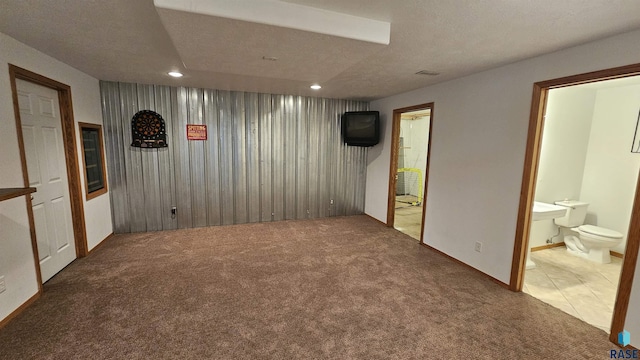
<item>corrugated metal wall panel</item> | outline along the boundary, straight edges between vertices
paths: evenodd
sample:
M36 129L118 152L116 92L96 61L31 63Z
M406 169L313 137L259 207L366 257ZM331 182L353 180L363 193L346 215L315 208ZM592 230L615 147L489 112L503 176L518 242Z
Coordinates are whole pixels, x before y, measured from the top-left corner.
M343 187L339 182L338 171L342 165L342 162L337 161L340 150L343 144L336 140L338 112L339 110L334 102L328 102L327 118L329 119L327 134L328 144L333 144L336 146L328 146L326 152L328 156L327 160L329 183L329 196L331 204L329 208L329 216L334 216L338 215L337 209L339 208L340 204L337 200L337 186Z
M356 151L351 152L351 159L350 176L349 183L356 183L362 180L359 176L359 170L356 165L360 161L359 153L359 149L354 150ZM357 188L350 192L346 194L348 201L349 206L347 210L347 215L352 215L356 213L357 209L357 200L358 190Z
M272 102L272 122L271 137L272 135L271 151L272 169L271 167L272 179L272 220L277 221L284 219L284 204L285 182L284 171L285 167L284 160L284 112L285 100L283 95L274 95Z
M259 138L260 144L260 181L261 185L260 190L260 206L261 208L260 221L264 222L273 221L273 174L272 170L273 166L272 143L272 120L273 116L272 107L272 97L267 94L259 94L259 108L258 112L260 117L260 123L259 128L260 134Z
M234 223L234 208L233 159L233 135L231 101L231 93L224 91L218 91L219 134L219 140L220 144L219 151L219 164L221 197L221 223L225 225Z
M296 219L296 213L295 204L296 202L296 157L298 141L296 137L297 119L298 112L297 105L294 96L286 95L284 99L283 146L283 163L284 185L284 219Z
M248 222L259 222L261 219L261 200L260 153L260 130L259 95L255 93L245 93L245 110L246 124L247 167L247 200Z
M366 110L369 104L362 102L281 95L262 94L105 82L101 82L105 140L109 162L109 182L115 231L119 233L289 219L299 219L363 213L367 148L346 147L341 140L340 115L346 111ZM157 149L131 148L131 118L138 110L153 109L165 118L169 148ZM208 128L208 141L186 141L186 124L205 124ZM171 206L177 206L177 216L171 216Z
M329 100L322 99L320 108L319 117L320 122L319 127L320 148L319 149L319 188L318 186L319 198L318 206L319 212L319 217L325 217L330 216L331 202L330 188L331 176L329 165L331 148L329 146L330 142L330 125L331 119L328 114L329 108Z
M207 202L204 193L206 189L205 168L205 150L204 141L200 140L188 141L189 155L188 162L190 171L191 189L191 212L192 222L194 227L202 227L207 226ZM186 123L202 125L204 121L203 109L204 91L200 89L189 88L187 91L187 119Z
M104 137L106 152L111 155L107 162L108 180L109 191L112 205L112 223L116 232L129 232L129 213L128 200L126 199L127 189L126 175L125 172L126 167L123 161L122 161L126 147L123 143L124 138L122 132L119 95L119 88L117 83L106 83L102 82L100 85L102 97L102 102Z
M177 216L172 216L170 209L176 204L175 199L174 166L172 143L172 137L173 131L172 124L171 101L171 89L166 86L156 86L154 95L155 101L155 111L162 115L165 121L165 128L169 147L157 149L158 172L160 200L160 211L163 230L177 229Z
M307 99L307 120L308 118L307 133L308 141L307 145L308 151L308 174L307 178L308 194L308 217L315 218L319 217L319 184L318 177L320 176L319 167L320 151L319 144L320 124L319 105L321 102L316 99Z
M347 194L349 202L349 207L347 215L352 215L356 213L357 209L357 204L358 188L356 188L351 194ZM360 172L357 167L352 169L351 174L351 183L356 183L361 181ZM354 166L361 160L359 149L351 153L352 161L352 166Z
M205 143L205 166L206 182L204 191L206 195L208 223L210 225L221 225L221 219L220 184L219 147L219 129L217 99L217 92L214 90L206 90L204 94L204 113L205 125L207 125L208 139Z
M232 124L232 156L234 207L234 218L233 223L244 223L248 222L248 218L247 203L248 199L247 194L248 190L247 173L246 134L246 127L244 93L238 92L231 92L231 111L232 117L229 119Z
M343 145L339 147L338 157L343 160L341 161L342 165L339 172L340 180L337 184L350 184L356 179L352 179L352 160L354 151L347 151L351 148L343 144ZM340 209L339 214L343 215L347 215L349 212L350 200L349 202L350 195L356 190L346 186L338 186L337 188L338 198L343 199L339 203ZM341 123L340 119L337 119L336 126L336 136L339 140L341 137Z
M366 186L355 186L358 192L356 205L356 212L359 213L365 208L365 202ZM365 184L366 182L367 171L366 167L359 167L360 178L357 182L357 184ZM367 164L367 152L365 148L359 149L360 157L358 164Z
M162 230L161 197L160 193L157 149L140 149L140 157L142 184L142 193L144 197L144 213L147 231L151 231ZM136 89L139 108L157 111L155 104L154 87L150 85L142 85L138 84Z
M168 145L173 148L175 165L176 202L177 210L177 228L189 228L193 227L192 213L191 172L189 158L189 142L185 141L186 137L186 126L188 122L188 90L184 88L174 88L172 91L172 124L173 134L172 141L173 145Z
M144 192L138 190L143 188L142 163L142 149L128 146L125 150L124 160L126 168L126 180L128 187L128 202L130 214L130 228L131 232L135 232L146 231L146 218L144 206ZM137 91L137 86L133 84L120 83L121 124L123 127L123 135L125 140L132 139L131 134L131 119L140 108L138 104Z
M309 141L308 126L309 122L307 98L296 97L297 115L296 142L297 145L296 152L296 167L295 172L296 190L295 188L296 195L295 202L297 219L303 219L308 218L309 214L308 204L309 200L309 186L308 182L309 164L308 158L309 150Z

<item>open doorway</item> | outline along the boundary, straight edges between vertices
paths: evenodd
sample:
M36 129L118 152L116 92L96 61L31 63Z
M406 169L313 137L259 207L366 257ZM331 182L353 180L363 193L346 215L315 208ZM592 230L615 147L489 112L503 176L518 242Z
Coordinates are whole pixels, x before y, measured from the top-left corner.
M433 112L433 103L393 110L392 152L390 170L389 203L388 209L387 224L419 241L422 241L424 215L429 158L430 140Z
M540 210L545 204L536 202L536 187L538 178L545 176L539 168L542 157L542 139L545 125L547 108L551 90L607 80L628 78L634 76L640 75L640 64L628 66L578 75L536 83L534 87L532 106L526 152L520 203L517 226L511 277L510 288L515 291L522 291L524 286L525 264L531 241L537 241L530 238L533 222L542 219L540 214L548 210ZM626 236L626 243L621 273L619 279L611 323L609 339L615 343L619 332L623 330L629 301L640 241L640 184L636 178L631 187L630 202L630 220L627 229L620 229ZM636 111L629 134L628 149L624 152L630 152L634 133L634 126L638 115ZM567 202L570 209L575 212L583 205L579 203ZM559 198L549 202L558 203L565 199ZM550 240L549 248L554 246L554 239ZM572 237L581 238L582 233L576 230L579 234ZM578 192L578 196L572 193L571 197L581 196L583 192ZM565 221L560 221L556 224L562 226ZM549 204L557 207L563 204ZM562 146L567 150L566 141ZM567 224L571 225L572 221L566 220ZM593 218L584 221L597 221ZM599 157L603 152L597 151ZM534 210L534 206L538 206L538 210ZM564 234L559 237L565 239ZM588 172L583 168L584 174ZM562 213L563 217L568 214ZM571 226L569 230L575 228Z
M640 76L606 80L552 89L548 93L534 196L533 220L529 237L529 249L523 291L609 333L631 213L640 164L640 154L630 151L634 128L637 123L639 109L637 100L640 96ZM598 235L598 239L592 239L588 234ZM555 205L557 212L551 212Z

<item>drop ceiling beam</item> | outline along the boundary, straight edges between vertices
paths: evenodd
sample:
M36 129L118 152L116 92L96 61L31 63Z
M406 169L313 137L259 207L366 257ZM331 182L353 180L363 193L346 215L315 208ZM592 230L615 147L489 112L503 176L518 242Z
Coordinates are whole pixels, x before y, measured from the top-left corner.
M242 1L232 0L153 0L156 8L180 11L245 21L300 30L380 44L388 45L390 40L390 23L301 5L272 0L246 0Z

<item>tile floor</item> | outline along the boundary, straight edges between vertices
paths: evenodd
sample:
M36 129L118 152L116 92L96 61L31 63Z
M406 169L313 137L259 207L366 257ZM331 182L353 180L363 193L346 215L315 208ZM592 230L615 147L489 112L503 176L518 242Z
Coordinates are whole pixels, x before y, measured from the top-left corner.
M531 253L532 260L537 264L536 269L526 270L523 291L541 300L609 333L622 263L622 259L613 256L611 264L598 264L582 258L569 254L564 246Z
M419 241L420 239L421 228L422 212L422 206L413 206L413 205L397 201L396 203L394 223L394 228L410 236Z

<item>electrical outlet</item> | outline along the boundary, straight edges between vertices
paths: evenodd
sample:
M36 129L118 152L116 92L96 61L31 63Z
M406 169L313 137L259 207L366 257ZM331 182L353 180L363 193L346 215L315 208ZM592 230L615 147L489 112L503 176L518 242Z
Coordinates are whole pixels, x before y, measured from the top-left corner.
M6 289L5 278L4 276L0 276L0 293L4 292Z
M330 199L330 205L333 205L334 204L334 200L332 199Z
M475 251L480 253L481 251L482 253L482 243L480 242L476 242L475 245Z

